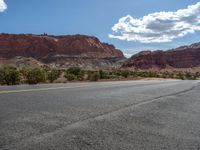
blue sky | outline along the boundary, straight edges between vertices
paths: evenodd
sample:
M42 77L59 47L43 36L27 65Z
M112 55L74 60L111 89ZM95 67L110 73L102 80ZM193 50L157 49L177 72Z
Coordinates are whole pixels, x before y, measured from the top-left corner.
M175 38L171 35L167 35L168 40L165 39L159 40L151 34L146 35L146 30L140 29L139 25L137 26L130 26L130 22L123 21L124 25L130 27L131 33L128 29L121 28L121 22L117 21L121 18L129 19L128 21L132 20L137 23L143 21L141 18L150 14L157 12L176 12L181 9L186 9L190 5L197 5L198 0L168 0L164 1L158 0L140 0L138 1L130 0L79 0L5 0L4 1L7 5L7 9L2 7L0 2L0 32L7 33L29 33L40 34L45 33L58 35L65 34L83 34L97 36L101 41L111 43L122 50L126 53L131 54L135 53L141 50L152 49L152 50L159 49L167 49L200 41L200 33L198 28L194 28L193 23L192 25L194 32L190 30L182 32L176 31L176 34L180 34L180 36ZM155 20L150 22L156 29L160 28L159 25L162 27L168 24L155 24ZM156 14L158 17L156 21L163 17L159 14ZM197 11L195 15L199 18L199 11ZM142 33L136 33L133 29L140 31ZM129 35L125 38L123 33L127 33ZM113 35L116 38L110 38L109 34ZM116 32L111 28L115 26ZM137 39L138 34L143 35ZM163 28L160 33L164 33ZM197 6L195 10L200 9ZM146 38L151 36L151 39ZM174 24L178 22L171 22Z

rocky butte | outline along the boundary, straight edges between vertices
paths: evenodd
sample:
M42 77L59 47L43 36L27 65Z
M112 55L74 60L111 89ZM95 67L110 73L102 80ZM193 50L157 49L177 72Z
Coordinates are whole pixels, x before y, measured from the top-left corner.
M160 51L162 50L154 51L143 51L135 55L134 55L129 59L124 62L122 66L123 68L127 68L143 70L147 70L151 69L155 70L170 69L175 69L200 68L200 43L196 43L189 46L184 46L166 51Z
M17 66L36 66L47 65L52 67L65 68L72 66L77 66L89 69L101 68L120 67L125 59L123 53L112 45L105 43L100 42L96 37L89 36L83 35L72 35L54 36L45 34L41 35L25 34L0 34L0 64L13 64Z

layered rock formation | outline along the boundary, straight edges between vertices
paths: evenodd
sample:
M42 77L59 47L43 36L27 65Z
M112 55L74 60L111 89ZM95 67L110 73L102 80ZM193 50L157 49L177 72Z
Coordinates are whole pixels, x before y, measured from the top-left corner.
M189 46L184 46L166 51L144 51L132 56L132 57L125 62L124 63L122 67L126 68L139 69L172 69L191 68L195 68L200 67L200 43L196 43Z
M99 68L118 67L125 58L122 52L118 50L112 45L106 43L102 43L95 37L88 36L82 35L77 35L55 36L43 35L21 34L16 35L12 34L0 34L0 63L13 61L13 58L16 62L18 59L22 61L27 58L31 58L34 59L42 64L46 64L52 66L65 68L71 66L77 66L89 68Z

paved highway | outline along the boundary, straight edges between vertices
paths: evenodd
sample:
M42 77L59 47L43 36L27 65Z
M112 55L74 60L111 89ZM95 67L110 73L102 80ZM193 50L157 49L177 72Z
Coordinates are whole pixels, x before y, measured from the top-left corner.
M0 86L0 149L3 150L200 150L200 81L188 81L168 80L158 81L154 81L135 81L113 82L85 83L55 84L41 85L4 86Z

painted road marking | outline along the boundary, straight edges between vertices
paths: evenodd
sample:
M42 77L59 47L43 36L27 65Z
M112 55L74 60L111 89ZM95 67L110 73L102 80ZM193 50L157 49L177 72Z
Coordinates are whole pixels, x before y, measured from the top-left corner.
M51 90L66 89L72 89L76 88L89 87L93 85L81 85L83 86L79 85L81 86L69 86L65 87L67 86L62 87L48 88L44 88L32 89L16 90L10 90L0 91L0 94L6 94L17 93L28 92L32 92L47 91ZM131 82L127 82L125 83L113 83L109 85L119 86L122 86L130 84L134 84ZM143 82L138 82L141 84L137 84L134 86L139 85L143 85ZM108 85L104 85L105 87ZM157 83L156 81L155 83ZM146 85L145 83L144 85Z
M52 90L63 89L72 89L76 88L87 87L86 85L84 86L75 86L61 87L49 88L45 88L33 89L19 90L14 90L4 91L0 91L0 94L6 94L15 93L30 92L46 91Z

